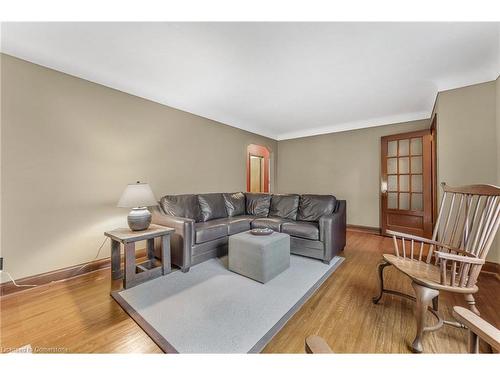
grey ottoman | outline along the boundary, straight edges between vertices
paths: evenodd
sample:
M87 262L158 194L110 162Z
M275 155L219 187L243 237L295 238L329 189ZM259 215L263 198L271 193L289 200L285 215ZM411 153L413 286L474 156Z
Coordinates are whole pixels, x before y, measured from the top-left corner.
M228 264L229 270L260 282L265 283L273 278L288 268L290 264L290 238L288 234L275 232L270 235L262 236L253 235L249 232L244 232L229 237Z

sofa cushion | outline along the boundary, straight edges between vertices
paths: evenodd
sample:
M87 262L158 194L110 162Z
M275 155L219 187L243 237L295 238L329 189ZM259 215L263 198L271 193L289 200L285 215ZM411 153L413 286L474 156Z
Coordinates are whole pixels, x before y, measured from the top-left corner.
M277 232L280 232L283 223L288 221L290 220L280 218L278 217L270 217L266 218L256 218L256 219L252 221L251 226L253 228L269 228Z
M211 193L209 194L198 194L198 200L201 213L201 221L207 221L215 219L227 217L226 207L222 193Z
M183 194L181 195L167 195L161 198L160 203L163 211L168 215L186 218L194 219L196 221L201 221L201 216L199 204L197 195L191 194Z
M239 216L229 217L228 220L228 231L229 235L231 235L250 230L252 221L256 219L256 217L254 216L245 215L241 215Z
M295 220L296 219L299 203L299 195L295 194L276 194L272 196L271 201L269 216L275 216L287 219Z
M252 215L262 217L267 217L269 213L271 197L272 196L268 194L254 193L246 193L246 215Z
M228 226L227 219L220 219L220 220L205 222L200 222L195 224L195 243L198 244L224 237L228 235Z
M295 237L298 237L311 240L319 240L319 228L317 223L311 222L304 222L299 221L295 222L285 222L282 224L281 231Z
M305 194L300 196L299 207L297 216L297 220L302 221L318 221L321 216L332 214L336 203L336 198L332 195L309 195Z
M224 198L227 214L229 216L236 216L245 214L245 195L241 192L234 193L223 193L223 200Z
M226 225L228 229L228 235L231 235L250 230L252 221L258 217L247 215L240 215L238 216L230 217L211 220L208 224L210 224L210 227L220 224ZM201 222L197 227L204 228Z

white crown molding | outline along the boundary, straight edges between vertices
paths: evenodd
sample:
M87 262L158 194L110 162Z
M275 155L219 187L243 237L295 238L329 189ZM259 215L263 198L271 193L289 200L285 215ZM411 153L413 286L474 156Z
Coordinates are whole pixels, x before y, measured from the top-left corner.
M298 131L283 133L278 135L278 141L326 134L346 131L360 129L406 122L411 121L430 119L430 114L429 110L424 112L409 113L383 117L375 119L371 119L333 125Z
M437 86L438 90L437 95L443 92L462 88L494 81L499 77L500 71L499 69L497 72L488 72L480 74L476 74L475 76L460 77L455 79L437 82Z

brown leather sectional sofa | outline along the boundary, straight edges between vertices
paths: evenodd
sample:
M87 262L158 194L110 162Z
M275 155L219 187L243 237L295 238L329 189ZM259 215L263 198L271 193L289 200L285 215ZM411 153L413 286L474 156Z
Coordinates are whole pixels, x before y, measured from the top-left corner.
M291 253L318 259L327 263L344 248L346 241L346 201L338 200L332 195L262 194L237 192L233 193L186 194L180 195L167 195L161 198L158 207L151 208L154 223L175 228L175 232L171 237L172 263L181 268L183 272L187 272L191 266L214 257L227 254L228 236L255 228L270 228L290 235L291 243Z

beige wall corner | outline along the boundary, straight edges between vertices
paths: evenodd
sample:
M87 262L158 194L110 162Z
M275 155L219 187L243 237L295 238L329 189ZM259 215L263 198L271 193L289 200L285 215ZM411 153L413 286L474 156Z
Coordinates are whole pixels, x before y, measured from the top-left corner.
M456 186L472 184L498 184L499 169L497 117L498 105L497 92L498 80L446 91L439 93L435 110L437 117L438 182L445 182L452 186ZM498 246L493 246L488 255L487 260L500 263L500 254Z
M430 128L429 119L321 135L288 140L279 141L278 154L278 191L284 193L288 192L301 193L317 193L332 194L339 198L347 200L347 220L349 224L366 226L379 227L380 185L380 145L382 136L419 130Z

